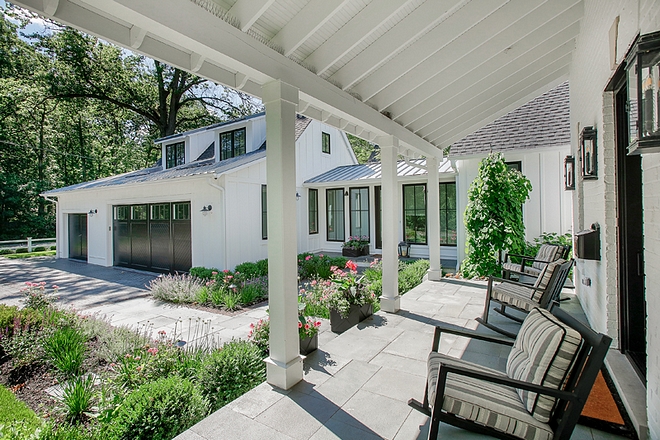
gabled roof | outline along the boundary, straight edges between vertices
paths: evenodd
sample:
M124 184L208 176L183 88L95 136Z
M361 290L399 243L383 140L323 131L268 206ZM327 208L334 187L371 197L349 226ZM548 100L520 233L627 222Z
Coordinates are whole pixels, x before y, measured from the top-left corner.
M307 180L305 183L325 183L379 179L381 178L381 162L376 163L371 163L355 165L341 166L333 169L322 174ZM397 161L397 177L405 177L424 176L428 173L425 168L426 163L426 159L416 159L408 162L402 161ZM445 159L439 164L439 173L455 173L449 160ZM413 166L416 164L422 167Z
M260 112L250 115L229 121L225 121L207 126L194 129L186 131L187 132L177 133L157 139L153 142L157 143L161 143L161 142L187 136L193 134L210 130L248 120L253 119L260 117L265 116L265 112Z
M452 145L448 154L452 157L501 151L521 150L566 145L570 144L570 124L569 83L565 82L560 85L501 117Z

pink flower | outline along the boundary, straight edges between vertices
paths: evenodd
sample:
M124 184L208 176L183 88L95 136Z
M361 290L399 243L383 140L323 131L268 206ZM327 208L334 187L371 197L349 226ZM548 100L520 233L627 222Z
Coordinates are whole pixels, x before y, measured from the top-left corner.
M52 288L56 290L59 289L59 286L55 285L53 285Z
M225 269L224 271L223 269L223 273L225 273L225 274L230 272L228 271L230 270Z
M347 260L345 267L352 271L356 271L357 269L357 264L350 260L348 262Z
M254 327L254 323L251 323L250 326L251 329L255 328Z
M315 327L319 327L323 324L319 321L316 321L314 324Z
M306 292L304 288L303 290L301 287L300 292L302 294L304 294Z
M305 261L309 261L309 260L313 258L311 257L313 256L309 255L305 257Z
M310 328L310 326L307 322L305 325L305 330L309 330Z
M337 271L338 267L336 266L332 266L331 265L330 270L333 272Z
M302 324L299 320L298 325L299 330L301 327L302 329Z
M154 356L158 353L158 348L154 347L152 347L147 350L148 353Z
M212 275L214 276L219 274L218 273L217 271L212 271Z
M317 282L316 280L312 280L310 284L313 286L314 286L318 283Z
M324 255L323 254L319 254L319 256L321 259Z
M249 339L251 336L252 338L253 331L251 330L248 334Z

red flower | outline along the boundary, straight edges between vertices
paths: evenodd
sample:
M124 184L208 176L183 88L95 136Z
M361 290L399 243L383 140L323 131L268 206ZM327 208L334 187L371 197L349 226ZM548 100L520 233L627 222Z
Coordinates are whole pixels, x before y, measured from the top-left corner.
M352 271L356 271L357 269L357 264L350 260L346 262L345 268L347 268Z

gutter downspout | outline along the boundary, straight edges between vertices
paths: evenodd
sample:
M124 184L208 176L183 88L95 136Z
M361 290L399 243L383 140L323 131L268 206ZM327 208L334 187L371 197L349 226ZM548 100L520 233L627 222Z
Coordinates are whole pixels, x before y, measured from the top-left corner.
M59 258L62 247L60 245L61 234L59 232L58 227L60 222L59 217L59 206L58 202L57 197L53 198L43 194L39 194L47 201L56 204L56 257Z
M224 218L223 219L222 233L223 247L223 257L224 263L223 265L224 269L228 269L227 264L228 260L227 251L227 236L226 232L227 228L227 208L226 203L225 188L222 187L213 182L213 180L217 180L218 176L214 174L213 178L209 177L207 183L214 188L218 189L222 195L222 205Z

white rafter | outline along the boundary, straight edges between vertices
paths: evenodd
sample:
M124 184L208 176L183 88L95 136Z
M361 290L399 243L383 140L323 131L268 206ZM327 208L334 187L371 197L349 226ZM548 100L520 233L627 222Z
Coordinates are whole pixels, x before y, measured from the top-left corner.
M312 0L271 39L271 43L283 49L285 56L289 56L315 32L329 20L350 0Z
M228 14L239 20L241 30L245 32L254 24L275 1L276 0L237 0L235 4L229 9Z

